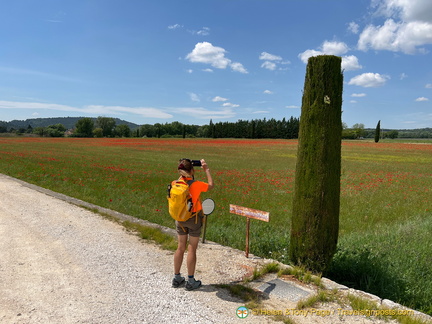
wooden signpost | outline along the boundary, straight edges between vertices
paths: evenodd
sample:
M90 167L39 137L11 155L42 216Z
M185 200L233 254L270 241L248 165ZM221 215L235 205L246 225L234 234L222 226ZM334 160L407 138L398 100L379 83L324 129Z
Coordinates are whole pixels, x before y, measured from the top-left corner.
M230 204L230 213L236 214L238 215L245 216L247 219L246 230L246 256L248 259L249 253L249 240L250 224L250 220L251 218L267 222L269 222L269 212L266 212L254 209L244 207Z

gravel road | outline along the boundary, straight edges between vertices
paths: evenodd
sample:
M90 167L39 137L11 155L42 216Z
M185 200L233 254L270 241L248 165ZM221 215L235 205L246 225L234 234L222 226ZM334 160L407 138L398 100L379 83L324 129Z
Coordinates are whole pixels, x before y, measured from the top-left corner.
M198 279L202 279L204 286L196 291L187 291L183 288L171 288L172 270L172 253L160 249L154 245L142 242L139 238L126 232L123 227L87 210L28 188L8 177L0 176L0 323L225 323L244 322L236 317L236 309L244 304L211 284L235 279L214 268L218 277L213 278L203 270L197 274ZM197 268L203 267L199 257L219 247L207 245L199 251ZM235 275L241 278L248 270L244 265L242 270ZM248 322L263 322L263 318L250 318ZM225 252L218 252L219 257L223 258Z
M203 281L203 287L194 291L187 291L183 288L173 289L171 285L173 266L173 252L168 252L125 231L122 226L84 208L68 202L73 200L65 196L53 193L0 174L0 323L48 324L53 323L135 323L273 323L273 316L258 316L251 314L245 319L237 318L236 311L238 307L245 306L243 302L229 295L226 290L218 288L216 284L236 282L251 275L255 267L260 267L269 260L253 257L245 258L244 252L210 242L199 245L196 277ZM324 310L333 312L333 316L296 316L293 322L298 324L319 323L367 324L396 323L392 320L360 316L338 316L339 304L327 303L319 307ZM286 299L269 297L261 307L268 310L293 309L297 303ZM362 293L351 289L350 293Z

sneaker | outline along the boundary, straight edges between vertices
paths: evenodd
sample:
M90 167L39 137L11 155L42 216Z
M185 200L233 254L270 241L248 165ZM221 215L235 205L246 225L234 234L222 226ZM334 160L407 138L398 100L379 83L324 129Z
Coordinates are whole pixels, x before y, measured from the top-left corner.
M181 286L185 281L185 278L184 277L180 277L178 278L174 277L172 281L172 286L173 288L177 288Z
M186 290L194 290L200 287L201 287L202 284L200 280L195 280L192 282L190 282L189 279L186 283Z

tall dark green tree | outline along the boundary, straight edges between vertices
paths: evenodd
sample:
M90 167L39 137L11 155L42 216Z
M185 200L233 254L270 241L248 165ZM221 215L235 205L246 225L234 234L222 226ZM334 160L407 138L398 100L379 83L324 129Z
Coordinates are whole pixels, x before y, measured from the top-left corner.
M94 123L93 119L89 118L82 118L77 121L77 122L75 126L76 128L75 132L75 136L82 137L93 137L93 133Z
M376 127L374 140L376 144L377 143L379 142L381 129L380 128L380 120L379 120Z
M116 125L115 119L110 117L105 117L99 116L97 119L97 126L101 128L103 131L103 136L108 137L112 136L114 133L114 132Z
M343 76L341 70L341 58L336 56L324 55L310 58L307 65L301 112L299 141L296 170L289 255L291 260L296 264L301 264L314 271L321 272L327 268L336 250L339 226L340 190L341 155L341 142L342 124L341 117L343 82Z

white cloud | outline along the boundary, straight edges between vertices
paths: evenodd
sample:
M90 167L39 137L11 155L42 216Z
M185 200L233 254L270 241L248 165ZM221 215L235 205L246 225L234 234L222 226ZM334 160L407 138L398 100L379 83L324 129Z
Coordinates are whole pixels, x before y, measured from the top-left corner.
M271 61L281 61L282 59L282 57L265 52L262 52L259 58L260 60Z
M348 30L354 34L358 34L359 30L359 26L358 24L354 22L350 22L348 28Z
M134 107L112 106L105 106L99 105L101 106L92 105L94 106L88 106L83 109L85 113L86 112L95 114L112 115L110 114L117 115L121 115L125 113L130 113L142 116L142 117L155 118L171 118L174 116L165 112L160 109L155 108L139 107Z
M208 42L200 42L195 45L195 47L186 57L190 62L195 63L200 63L209 64L214 67L220 69L226 69L229 65L233 71L244 73L248 73L241 63L236 62L232 63L232 61L225 56L226 50L220 47L214 46Z
M400 76L400 80L402 80L408 77L409 76L405 73L401 73Z
M169 24L168 29L173 30L178 29L183 27L183 25L177 24L173 24L175 25L170 25Z
M276 69L277 66L276 63L268 61L266 61L260 66L262 67L272 71Z
M193 71L192 69L189 69L185 71L190 74L194 72Z
M349 48L346 44L342 42L332 41L324 41L322 45L320 46L319 50L309 49L299 54L298 56L303 63L307 64L309 58L312 57L322 55L333 55L340 56L348 52ZM352 55L342 56L341 68L346 71L353 70L361 69L363 67L359 64L357 56Z
M350 96L353 97L364 97L367 95L364 93L354 93Z
M262 52L259 57L259 60L263 60L266 61L262 63L260 67L273 71L277 69L277 64L282 64L286 65L292 63L288 61L283 61L283 58L280 56L268 53L269 52ZM285 69L279 68L279 70L286 70L286 67Z
M197 94L193 93L189 93L189 94L191 101L198 102L200 102L199 96Z
M410 54L414 54L418 52L425 52L425 49L420 47L428 44L432 44L432 1L428 0L374 0L372 7L376 8L376 14L384 16L386 20L383 25L377 26L370 24L362 32L359 38L357 46L361 50L366 51L370 49L375 50L385 50Z
M402 52L406 54L414 54L419 51L417 47L432 43L432 23L420 22L411 22L407 23L401 22L396 22L392 19L388 19L383 26L374 26L370 25L365 28L361 34L358 41L358 47L360 50L367 51L368 49L379 50L385 50L397 52Z
M175 108L175 111L181 113L185 115L192 115L200 119L222 119L231 118L236 116L236 113L229 107L227 107L221 110L209 110L205 108L200 107L198 108Z
M432 89L432 84L430 83L428 84L427 85L426 83L425 88Z
M206 42L201 42L196 44L192 52L187 55L186 57L190 62L197 63L211 64L214 68L225 69L229 65L231 61L225 57L226 50L222 48L214 46L210 43Z
M364 73L353 78L349 81L348 85L355 85L365 87L379 87L385 85L386 81L391 78L390 77L385 75L381 75L378 73Z
M227 102L229 103L225 103L221 106L226 107L228 107L235 108L240 106L238 104L234 104Z
M414 100L417 102L422 102L429 101L429 99L425 97L420 97Z
M202 29L196 32L197 35L206 36L210 34L210 28L206 27L203 27Z
M265 94L273 94L273 92L269 90L266 90L262 92Z
M335 55L339 56L348 52L348 47L345 43L341 42L333 41L324 41L324 42L321 47L322 52L329 55Z
M351 55L350 56L346 56L342 57L342 61L341 66L342 69L348 71L360 69L363 67L359 64L357 56Z
M432 2L429 0L376 0L372 5L377 8L377 14L382 15L385 17L396 17L401 19L405 21L419 21L432 22Z
M286 106L286 108L292 109L301 108L299 106L293 105L289 105L291 106Z
M299 54L298 57L300 58L303 63L307 64L309 58L312 57L321 55L325 54L323 52L315 50L307 50L304 52Z
M350 100L350 103L355 104L358 102L355 100Z
M230 64L230 65L233 71L238 72L245 74L249 73L248 72L241 63L235 62L233 63Z
M217 96L213 98L212 101L215 102L224 102L228 100L227 98L219 97L221 96Z
M201 71L208 72L212 73L214 71L212 69L208 68L206 69L204 69Z
M28 109L39 110L43 109L73 112L78 112L83 114L104 115L120 115L128 113L150 118L172 118L172 115L160 109L148 107L136 107L114 106L92 105L81 107L76 107L64 105L32 102L22 102L0 101L0 109Z

